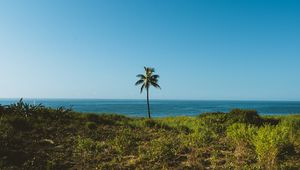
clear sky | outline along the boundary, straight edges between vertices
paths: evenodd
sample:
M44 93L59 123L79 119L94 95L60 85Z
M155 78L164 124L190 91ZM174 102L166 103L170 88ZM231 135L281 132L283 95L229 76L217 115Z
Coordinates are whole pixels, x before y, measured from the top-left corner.
M134 86L136 79L135 75L143 72L143 66L150 66L156 68L157 73L161 75L160 83L162 90L151 89L151 97L159 99L190 99L241 100L300 100L300 1L284 1L242 0L238 1L222 0L218 1L212 0L199 1L171 0L105 0L83 0L79 1L71 0L17 0L0 0L0 98L24 97L37 98L93 98L116 99L135 99L144 98L145 94L139 95L139 88Z

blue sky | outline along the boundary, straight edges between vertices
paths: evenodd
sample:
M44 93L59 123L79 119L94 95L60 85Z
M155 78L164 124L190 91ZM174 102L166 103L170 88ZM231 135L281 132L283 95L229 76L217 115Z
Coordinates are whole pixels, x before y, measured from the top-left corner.
M0 98L24 97L31 98L93 98L116 99L135 99L144 98L146 94L140 95L138 87L133 86L136 79L135 75L144 71L142 66L150 66L156 68L157 73L161 75L160 83L162 90L151 89L151 97L159 99L194 99L229 100L300 100L300 1L265 1L257 0L225 1L221 0L191 1L127 0L87 1L63 0L9 1L1 0L0 5L0 72L1 76L0 89Z

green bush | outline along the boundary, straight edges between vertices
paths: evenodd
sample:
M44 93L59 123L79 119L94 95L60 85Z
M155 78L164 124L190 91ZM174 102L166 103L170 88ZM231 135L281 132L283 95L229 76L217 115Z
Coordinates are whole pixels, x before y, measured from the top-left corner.
M250 162L255 160L255 156L254 147L252 142L255 137L257 129L256 127L249 125L240 123L236 123L230 126L229 126L226 132L227 135L227 139L229 139L231 145L235 147L234 155L236 159L236 163L235 161L237 167L245 167L252 163L253 162Z
M76 140L75 153L75 155L80 157L81 163L81 167L84 169L90 167L89 162L92 162L97 159L97 155L98 156L105 151L103 150L106 148L105 144L101 142L95 141L92 139L88 138L84 138L80 136L78 136Z
M289 128L289 138L291 142L296 144L300 144L300 119L294 118L287 118L283 120L280 124L280 126L283 126Z
M216 120L214 121L212 117L216 116L217 115L210 116L212 115L205 115L207 116L202 116L201 119L196 119L194 120L198 123L193 126L190 128L193 128L188 131L188 133L180 134L181 141L183 142L185 146L190 147L201 147L210 143L216 140L222 130L222 128L224 128L221 123L217 122L221 120Z
M263 124L274 125L274 126L279 124L281 120L282 119L271 117L263 117L261 121L262 123Z
M102 150L102 146L103 146L100 142L94 141L95 140L89 138L85 138L78 136L76 142L76 151L80 152L78 153L93 154L99 152L103 151Z
M7 118L0 118L0 138L5 138L9 136L9 134L12 130L12 125L8 122Z
M260 165L264 168L271 169L277 168L278 162L278 157L284 150L284 148L290 144L289 141L288 134L289 136L289 128L282 126L273 126L267 125L265 126L260 128L257 133L253 141Z
M87 121L92 122L99 123L99 115L90 113L83 115L86 119Z
M122 155L127 155L136 151L137 151L137 146L138 138L137 138L135 133L130 129L128 129L126 128L117 133L116 137L111 141L111 145L115 151Z
M207 117L214 118L221 118L226 117L226 113L220 112L204 112L206 113L202 113L198 115L198 118L203 118Z
M177 129L181 132L185 134L189 134L193 132L194 131L189 128L189 127L182 125L178 126Z
M232 144L237 145L251 146L252 144L252 142L256 134L257 128L253 126L241 123L236 123L228 127L226 132L227 136L232 142Z
M214 131L212 127L211 127L207 124L203 124L203 125L199 127L197 131L195 132L197 135L199 143L200 141L203 144L208 144L217 138L218 134Z
M262 123L262 120L258 114L256 110L248 110L236 109L232 109L228 114L228 118L230 122L235 123L243 123L259 125Z
M4 116L5 106L2 106L0 103L0 118L3 114Z
M175 137L171 135L167 135L156 139L151 140L151 141L139 149L139 154L141 155L142 159L146 160L148 162L162 163L166 163L171 164L175 162L179 152L180 152L180 141Z
M229 125L227 122L227 114L221 112L217 112L215 113L205 113L204 115L200 116L199 115L200 121L198 127L198 131L200 127L200 129L204 129L204 130L208 129L211 131L215 134L217 134L221 135L225 132L228 125Z
M97 124L94 122L86 122L85 125L87 129L93 130L97 129Z
M87 121L94 122L98 124L110 125L114 125L121 121L125 122L131 119L129 118L128 118L122 115L108 114L102 114L86 113L88 114L84 114L83 116Z
M157 121L152 119L145 119L144 122L144 126L146 127L158 129L173 130L175 129L162 122Z
M32 129L32 124L30 122L29 118L21 116L17 116L17 115L15 116L10 118L9 121L9 122L14 129L22 131L27 131Z

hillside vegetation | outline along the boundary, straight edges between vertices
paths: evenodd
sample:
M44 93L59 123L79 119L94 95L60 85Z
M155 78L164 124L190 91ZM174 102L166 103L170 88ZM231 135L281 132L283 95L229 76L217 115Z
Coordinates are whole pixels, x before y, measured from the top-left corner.
M207 113L194 117L173 117L149 119L143 118L131 118L119 115L105 114L81 114L68 109L61 108L55 109L48 108L41 105L35 106L27 104L22 101L8 106L0 106L0 169L125 169L300 169L300 115L278 116L259 116L256 111L235 109L228 113Z

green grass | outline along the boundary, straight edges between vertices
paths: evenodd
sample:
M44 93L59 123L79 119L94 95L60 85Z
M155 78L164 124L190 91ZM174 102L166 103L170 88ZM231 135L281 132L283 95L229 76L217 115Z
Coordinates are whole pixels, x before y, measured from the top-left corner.
M22 101L9 106L0 106L0 169L300 169L300 115L274 116L259 116L256 111L235 109L229 113L223 113L219 112L202 114L196 117L172 117L148 119L144 118L131 118L114 114L85 114L77 113L65 108L51 109L40 105L36 106L29 105Z

